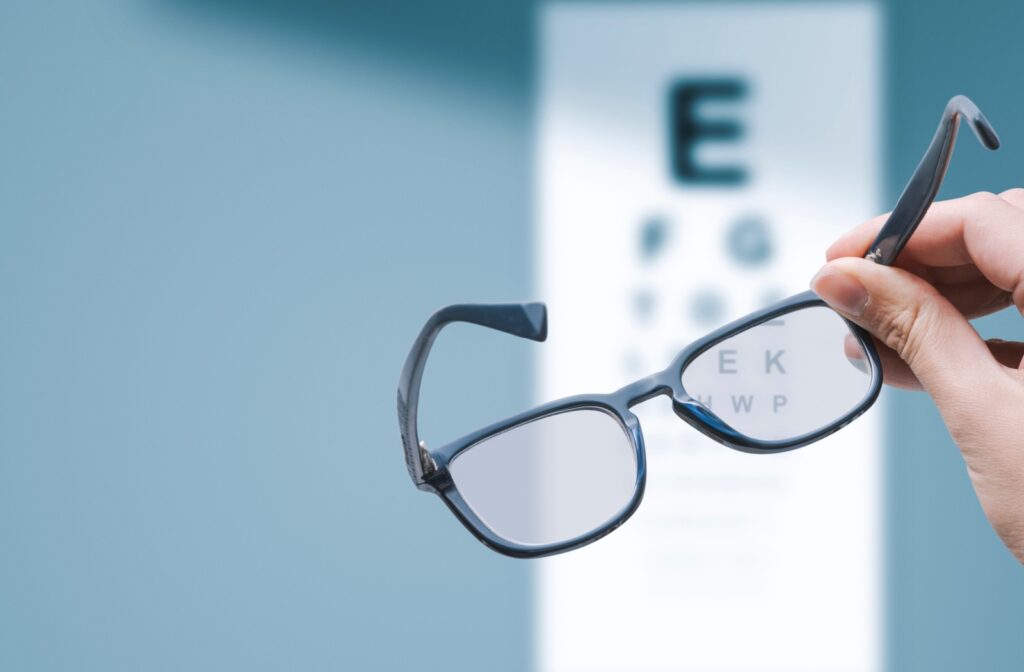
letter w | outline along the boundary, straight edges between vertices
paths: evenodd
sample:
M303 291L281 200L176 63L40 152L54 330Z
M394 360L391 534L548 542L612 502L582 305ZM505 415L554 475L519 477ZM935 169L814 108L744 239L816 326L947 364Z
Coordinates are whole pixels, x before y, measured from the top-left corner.
M741 395L738 397L734 395L732 397L732 404L735 412L740 413L742 408L742 412L750 413L753 399L753 395Z

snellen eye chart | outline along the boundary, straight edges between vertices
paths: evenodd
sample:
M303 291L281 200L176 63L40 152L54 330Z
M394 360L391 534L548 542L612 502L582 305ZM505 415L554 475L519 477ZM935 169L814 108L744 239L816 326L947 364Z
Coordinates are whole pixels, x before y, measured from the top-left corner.
M537 137L537 296L549 303L549 341L539 349L537 401L589 391L613 391L630 380L663 369L685 344L725 323L807 287L829 244L844 231L880 211L881 20L875 4L569 4L546 5L539 21ZM641 508L619 531L581 550L536 562L536 668L545 672L876 671L881 669L883 624L881 494L882 409L879 405L834 436L791 453L761 456L735 452L704 437L673 414L667 397L634 408L642 423L648 458L647 489ZM765 389L733 410L767 413L792 391ZM765 352L729 352L715 366L765 365ZM722 389L715 403L736 405Z

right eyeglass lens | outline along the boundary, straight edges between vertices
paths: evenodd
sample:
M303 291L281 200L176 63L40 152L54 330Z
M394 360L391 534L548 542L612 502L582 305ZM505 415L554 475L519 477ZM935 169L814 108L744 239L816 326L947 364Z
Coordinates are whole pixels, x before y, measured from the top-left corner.
M504 539L521 545L542 546L564 542L597 530L617 516L627 507L636 489L637 465L633 444L627 431L615 416L598 409L580 409L542 417L483 440L459 453L448 466L456 488L473 512L496 534Z
M718 343L691 362L682 373L682 384L686 391L739 433L756 440L783 440L795 438L832 425L862 404L871 387L870 363L860 343L840 316L828 308L817 306L795 311L755 326Z

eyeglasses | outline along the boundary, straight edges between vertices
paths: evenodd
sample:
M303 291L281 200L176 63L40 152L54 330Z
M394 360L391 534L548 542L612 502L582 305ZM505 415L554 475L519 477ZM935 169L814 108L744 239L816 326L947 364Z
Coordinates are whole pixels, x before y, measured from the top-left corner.
M493 550L515 557L540 557L581 547L613 531L633 514L642 499L645 483L645 451L641 426L630 408L659 395L671 396L674 413L700 432L733 449L753 453L776 453L805 446L837 431L866 411L876 401L882 382L881 363L870 335L835 312L809 290L724 326L684 348L667 368L608 394L581 395L557 400L488 426L434 450L417 436L417 410L422 375L430 349L441 328L453 322L466 322L537 341L546 340L547 320L545 304L451 305L430 316L407 356L398 387L398 417L408 470L417 488L438 494L468 530ZM937 194L949 163L961 118L967 122L983 146L994 151L1000 145L995 131L974 103L962 95L948 102L931 144L865 258L889 266L895 261Z

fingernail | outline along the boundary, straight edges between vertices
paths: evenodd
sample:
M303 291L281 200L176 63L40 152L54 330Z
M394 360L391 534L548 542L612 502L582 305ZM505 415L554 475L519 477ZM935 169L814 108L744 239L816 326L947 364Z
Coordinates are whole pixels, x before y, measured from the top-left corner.
M827 265L815 275L810 284L812 290L833 308L840 312L853 317L860 317L863 313L868 300L868 294L865 288L856 278Z

